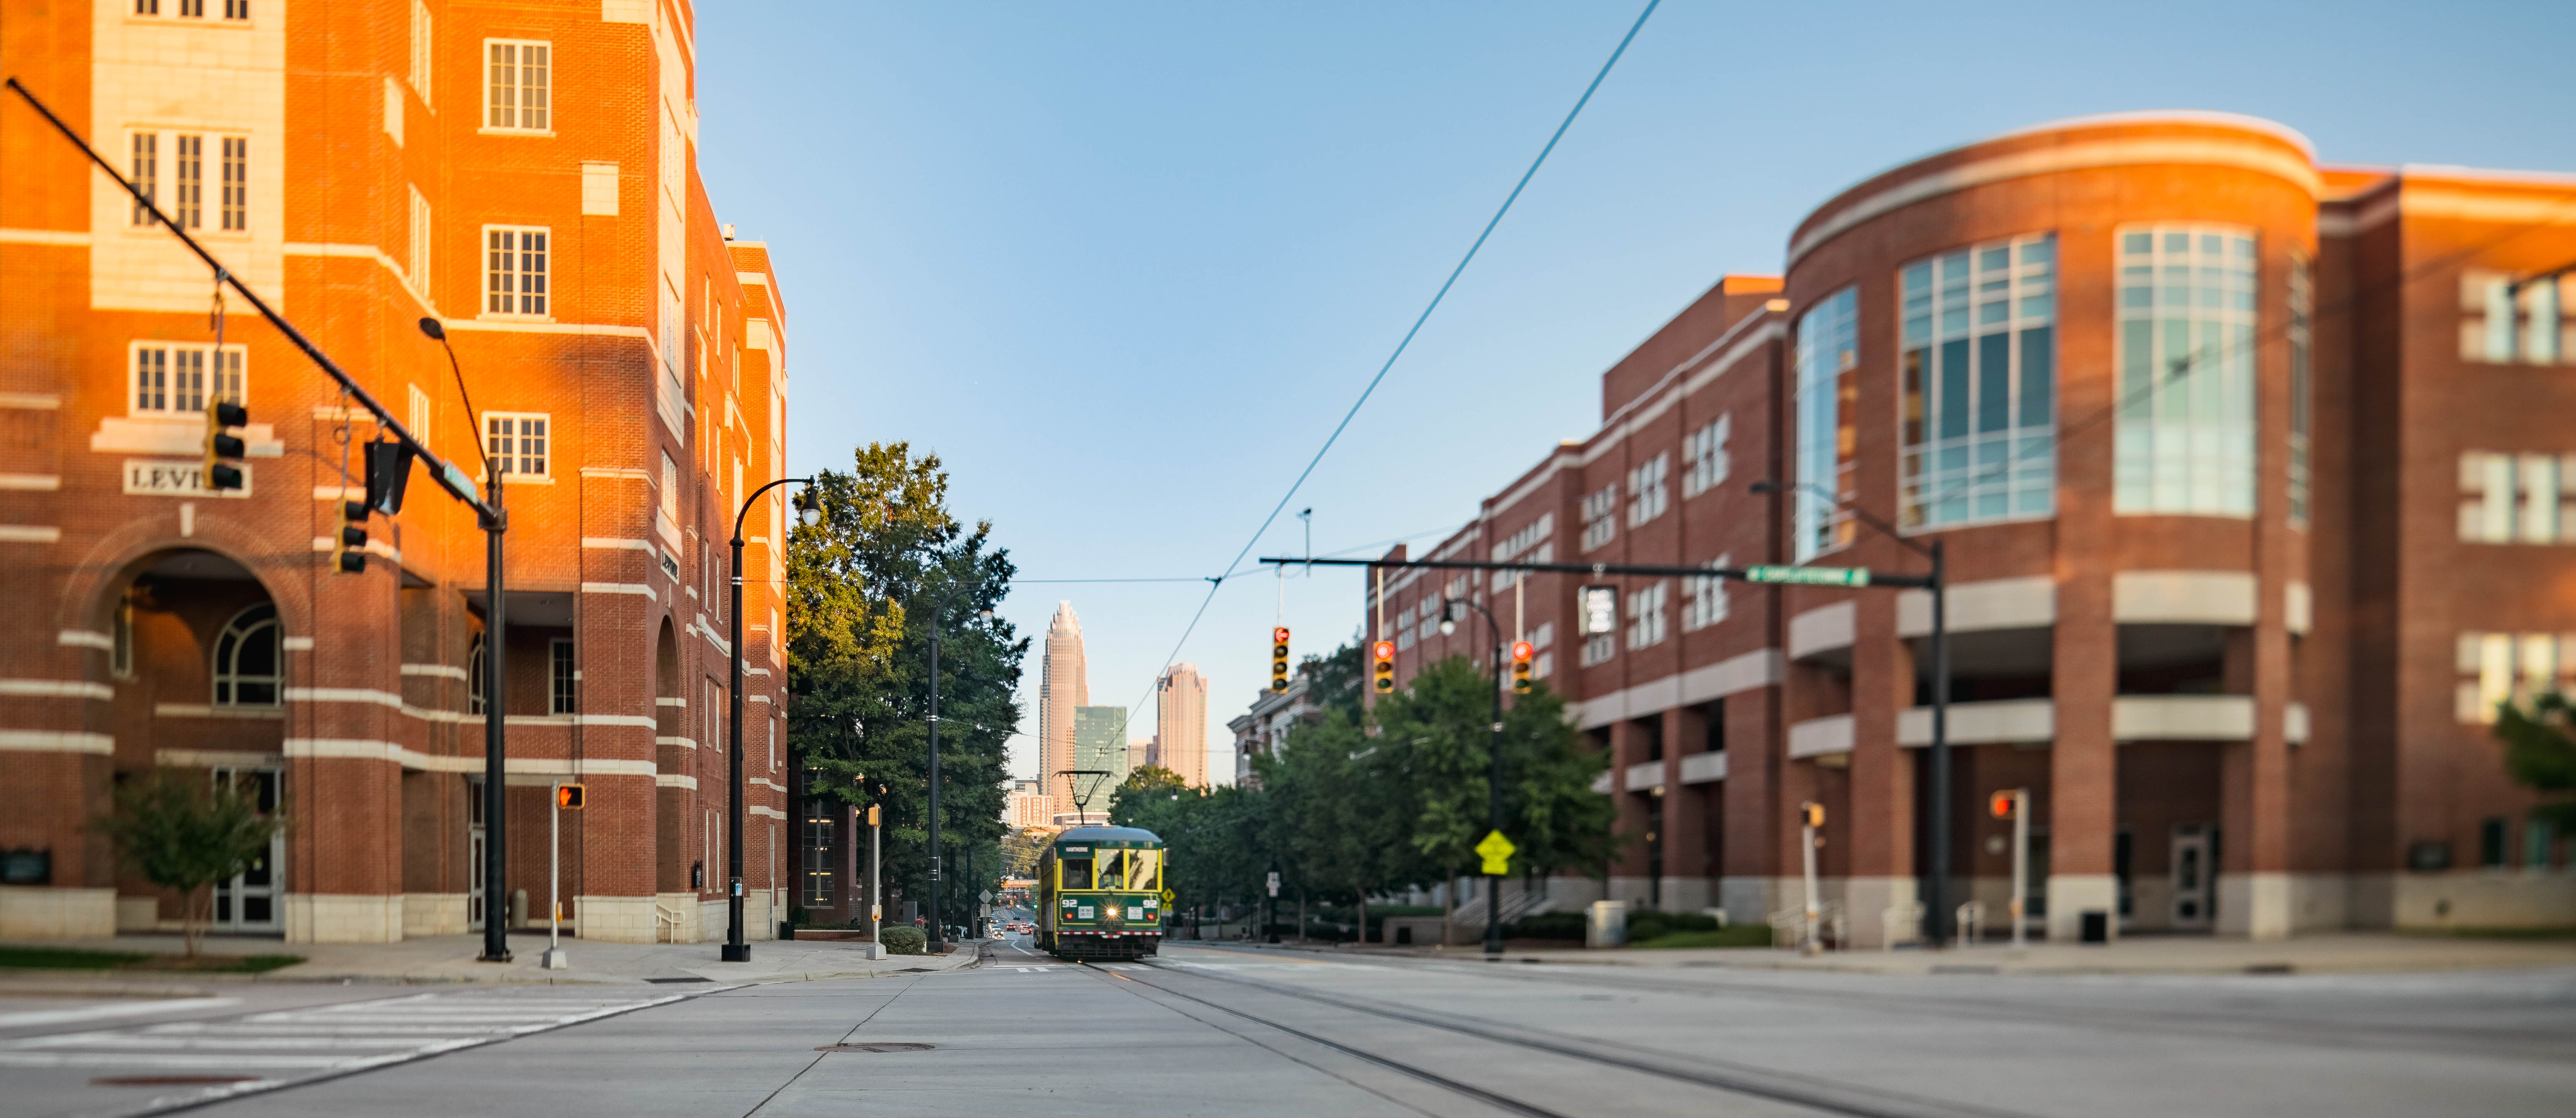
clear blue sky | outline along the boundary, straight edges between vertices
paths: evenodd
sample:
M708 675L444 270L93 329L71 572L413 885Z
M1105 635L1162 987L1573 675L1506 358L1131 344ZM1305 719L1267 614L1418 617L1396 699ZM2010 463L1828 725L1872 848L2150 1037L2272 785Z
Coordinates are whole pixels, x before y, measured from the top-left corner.
M1384 359L1642 8L1637 3L959 4L741 3L705 5L698 33L702 169L721 219L771 244L790 311L790 469L845 468L857 443L902 439L945 460L961 516L991 519L1028 579L1198 577L1221 573ZM2048 119L2108 111L2190 107L2261 115L2305 132L2330 163L2443 163L2576 172L2566 61L2576 55L2576 7L2561 3L1755 4L1667 0L1449 298L1254 555L1301 550L1297 509L1311 506L1318 554L1404 537L1434 539L1552 446L1597 424L1597 374L1725 271L1776 272L1787 232L1808 210L1854 180L1913 156ZM1178 655L1211 677L1210 742L1266 682L1267 632L1281 596L1301 654L1350 639L1362 616L1357 572L1277 582L1266 572L1228 582ZM1152 731L1151 684L1205 596L1205 583L1019 586L1006 615L1034 635L1063 598L1083 617L1096 705L1141 703L1136 733ZM1013 767L1035 768L1023 737Z

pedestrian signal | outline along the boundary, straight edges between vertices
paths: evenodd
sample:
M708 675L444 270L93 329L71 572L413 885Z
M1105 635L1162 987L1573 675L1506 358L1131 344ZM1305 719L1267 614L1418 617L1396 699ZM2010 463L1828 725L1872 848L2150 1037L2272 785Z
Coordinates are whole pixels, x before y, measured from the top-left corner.
M368 522L369 508L365 501L345 500L339 503L342 523L334 539L334 570L338 573L363 573L366 565L365 551L369 535L364 526Z
M1990 811L1993 817L1999 819L2011 819L2016 809L2017 794L2013 791L1998 791L1990 794Z
M1809 828L1821 829L1825 822L1825 810L1823 805L1811 801L1801 804L1802 825Z
M556 807L567 810L579 810L584 807L586 786L578 783L556 785Z
M1271 667L1271 692L1284 693L1288 688L1290 631L1287 626L1274 627Z
M1381 694L1393 692L1394 687L1394 663L1395 647L1393 642L1381 640L1373 643L1372 648L1374 690Z
M237 430L247 424L247 409L238 402L218 400L210 402L205 410L206 422L203 463L201 476L202 488L209 491L239 490L245 488L246 477L239 461L246 455L246 444Z
M1535 647L1530 641L1518 641L1512 647L1512 689L1515 694L1526 694L1531 691L1533 684L1532 676Z

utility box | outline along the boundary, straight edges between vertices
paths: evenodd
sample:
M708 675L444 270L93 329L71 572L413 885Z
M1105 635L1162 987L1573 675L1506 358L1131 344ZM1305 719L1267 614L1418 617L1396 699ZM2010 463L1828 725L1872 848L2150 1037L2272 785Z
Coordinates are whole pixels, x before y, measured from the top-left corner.
M2111 927L2110 914L2103 910L2088 910L2080 912L2080 942L2090 944L2107 944L2111 937Z
M1616 900L1595 901L1589 906L1586 930L1586 947L1591 948L1603 948L1625 946L1627 908L1625 902Z

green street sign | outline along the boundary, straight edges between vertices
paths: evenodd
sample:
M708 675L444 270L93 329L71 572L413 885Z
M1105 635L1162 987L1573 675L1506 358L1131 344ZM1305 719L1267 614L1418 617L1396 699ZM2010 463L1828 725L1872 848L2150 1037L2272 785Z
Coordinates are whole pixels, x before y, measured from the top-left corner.
M1870 584L1870 571L1866 568L1779 566L1756 566L1745 569L1745 579L1750 582L1861 587Z

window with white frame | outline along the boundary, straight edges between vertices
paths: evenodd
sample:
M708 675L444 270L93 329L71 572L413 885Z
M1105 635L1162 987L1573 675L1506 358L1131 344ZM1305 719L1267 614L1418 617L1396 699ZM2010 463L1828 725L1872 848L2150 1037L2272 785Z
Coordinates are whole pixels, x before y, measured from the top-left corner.
M1725 579L1710 574L1686 579L1683 624L1684 632L1697 630L1722 621L1729 615ZM1731 556L1722 555L1708 565L1714 567L1731 567Z
M432 213L428 202L415 186L409 186L408 278L414 290L423 301L432 301L431 284Z
M2288 492L2288 520L2293 526L2304 527L2309 523L2312 485L2311 465L2313 412L2312 331L2313 296L2310 263L2304 252L2292 249L2288 294L2290 375L2289 379Z
M1619 491L1617 483L1613 482L1600 490L1583 497L1580 505L1583 524L1580 549L1587 552L1605 544L1615 537L1617 526L1615 518L1619 505Z
M430 396L417 385L407 385L408 393L406 425L415 439L423 445L431 445L434 408Z
M487 451L500 474L526 478L540 478L548 475L549 417L548 413L511 413L487 412L484 416Z
M146 203L158 204L159 164L159 134L149 132L136 132L131 135L128 178L139 197L131 207L130 223L137 226L150 225L153 219Z
M2499 705L2508 702L2524 704L2544 693L2567 690L2576 683L2576 633L2522 633L2465 631L2458 636L2456 718L2466 724L2494 723Z
M1546 650L1552 646L1553 636L1553 622L1545 622L1530 631L1529 639L1535 650Z
M276 706L282 698L282 666L281 635L276 607L267 603L244 610L226 624L214 643L212 671L214 706Z
M433 42L433 26L432 17L425 0L412 0L411 10L409 55L410 85L426 106L432 103Z
M1668 506L1667 480L1669 455L1659 453L1652 458L1628 470L1627 483L1631 497L1628 507L1628 525L1634 527L1648 523L1663 513Z
M1409 604L1398 612L1395 624L1396 632L1396 641L1399 651L1410 649L1415 642L1415 632L1413 626L1415 615L1415 608Z
M2114 444L2114 506L2116 513L2252 516L2256 485L2255 416L2256 242L2250 231L2222 226L2156 225L2120 228L2116 355L2117 417Z
M485 230L487 257L487 314L521 317L541 317L548 314L549 230L545 228L487 226Z
M2462 496L2458 521L2461 542L2548 544L2576 542L2576 480L2576 455L2468 451L2461 454L2459 479Z
M2567 298L2576 288L2576 277L2560 277L2516 283L2513 275L2474 267L2461 272L2462 304L2461 359L2484 363L2556 364L2576 360L2576 322L2565 313Z
M1604 633L1587 637L1579 653L1580 665L1587 668L1607 662L1617 654L1617 635Z
M571 714L576 712L577 695L574 650L574 641L568 638L556 638L549 641L549 670L550 692L549 713L554 714Z
M1631 649L1649 647L1659 643L1666 637L1668 629L1665 609L1667 602L1669 582L1659 581L1646 588L1628 594L1627 606L1630 618L1626 642Z
M2054 357L2054 234L2036 234L1981 244L1906 265L1900 272L1902 315L1900 371L1900 523L1909 528L2044 516L2053 512L2056 419Z
M229 136L221 138L221 228L226 231L240 232L247 230L248 160L248 141L246 137Z
M834 820L824 813L824 805L834 801L818 799L808 799L808 817L805 823L803 905L808 908L824 908L834 904L834 879L832 853Z
M485 635L478 633L471 638L468 652L467 685L468 713L478 715L485 713L486 677L485 652L486 644Z
M1419 604L1418 611L1420 620L1416 636L1418 641L1428 641L1438 633L1438 626L1443 612L1440 602L1435 599L1426 599Z
M1799 317L1795 342L1794 460L1796 487L1790 494L1793 513L1793 557L1800 562L1852 542L1854 528L1844 507L1856 495L1857 333L1857 289L1846 287L1821 301Z
M543 41L511 40L485 40L487 73L486 128L491 131L544 132L551 128L550 105L551 44Z
M130 345L129 413L137 417L158 416L179 417L201 415L209 399L244 401L245 346L229 345L218 351L215 346L138 340Z
M1682 493L1686 499L1717 487L1725 481L1729 472L1728 447L1732 416L1721 415L1717 419L1686 435L1682 452L1685 465Z
M172 138L172 173L173 187L172 204L167 211L174 225L180 228L193 229L202 227L204 200L204 136L190 134L174 134Z

